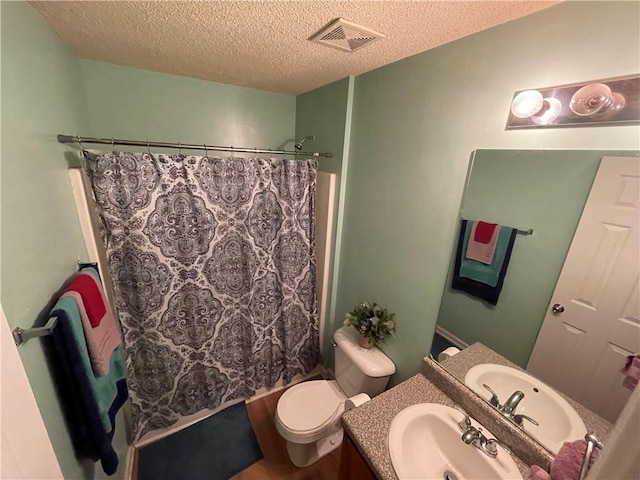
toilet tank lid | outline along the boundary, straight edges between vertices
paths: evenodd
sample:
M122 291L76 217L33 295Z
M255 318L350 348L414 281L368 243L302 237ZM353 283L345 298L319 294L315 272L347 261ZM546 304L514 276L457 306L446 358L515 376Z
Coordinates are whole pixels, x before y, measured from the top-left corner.
M396 370L395 365L389 357L376 347L369 349L365 349L359 346L358 341L359 334L352 326L343 326L334 333L334 340L351 361L366 375L372 377L381 377L393 375Z

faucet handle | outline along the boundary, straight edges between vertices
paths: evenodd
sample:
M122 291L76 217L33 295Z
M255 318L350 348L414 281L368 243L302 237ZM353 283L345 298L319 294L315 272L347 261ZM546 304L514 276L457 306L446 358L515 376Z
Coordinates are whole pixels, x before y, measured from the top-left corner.
M472 427L472 425L469 414L463 409L458 405L457 404L453 406L462 413L463 413L464 417L458 424L461 429L461 430L465 431Z
M533 425L537 426L541 425L536 420L526 415L522 414L516 414L512 417L514 421L514 422L518 424L520 426L522 426L523 422L523 420L526 420L533 424Z
M501 406L499 401L499 397L497 396L496 392L485 383L481 385L492 394L492 396L489 401L491 405L499 409Z
M495 438L492 438L487 440L485 445L485 449L488 454L493 457L497 456L498 452L496 446L499 445L508 453L511 453L511 449L503 443Z

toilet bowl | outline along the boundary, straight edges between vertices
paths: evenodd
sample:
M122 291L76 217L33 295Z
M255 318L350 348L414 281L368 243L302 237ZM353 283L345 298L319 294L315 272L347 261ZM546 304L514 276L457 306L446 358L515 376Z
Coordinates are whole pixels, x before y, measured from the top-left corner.
M386 388L389 378L395 371L395 364L377 348L366 350L359 346L357 340L357 332L350 327L343 327L334 333L336 366L336 380L316 380L300 383L288 389L280 398L277 405L275 420L277 430L286 441L288 454L293 464L299 467L309 466L341 445L343 437L341 418L346 409L352 408L380 393Z
M287 441L287 450L290 458L296 467L306 467L340 446L343 436L343 430L341 426L341 417L345 410L345 404L346 396L339 388L336 381L315 380L301 383L289 389L283 394L278 403L276 413L276 427L281 436Z

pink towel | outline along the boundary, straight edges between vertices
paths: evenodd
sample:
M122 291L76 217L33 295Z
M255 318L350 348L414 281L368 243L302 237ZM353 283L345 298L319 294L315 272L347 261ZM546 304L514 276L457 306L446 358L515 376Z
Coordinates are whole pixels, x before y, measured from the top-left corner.
M499 225L494 228L492 235L487 244L476 240L476 231L479 223L484 223L482 222L474 221L472 227L469 238L465 255L466 258L480 262L488 265L492 264L499 235L501 228Z
M530 467L530 471L529 480L551 480L551 477L547 471L540 467L536 465L534 465Z
M587 444L587 440L578 440L573 442L565 442L559 451L550 468L550 474L538 466L531 466L529 480L579 480L584 456L586 452ZM590 461L590 465L594 462L598 454L598 450L594 448Z
M625 379L623 381L623 386L632 391L633 391L637 384L640 379L640 355L633 356L628 356L625 364L621 370L621 373L625 374Z
M587 447L587 440L578 440L573 442L565 442L559 451L555 459L551 465L550 472L552 480L579 480L583 461ZM598 450L594 448L590 461L592 464L598 454Z
M121 343L121 335L110 307L99 281L96 277L87 272L80 272L62 296L71 296L77 303L81 318L90 359L96 376L104 376L109 373L111 356L113 352ZM90 296L86 295L87 286L90 282L94 284L88 290L100 292ZM101 318L97 318L96 314L105 313ZM93 304L89 308L85 301L89 301Z

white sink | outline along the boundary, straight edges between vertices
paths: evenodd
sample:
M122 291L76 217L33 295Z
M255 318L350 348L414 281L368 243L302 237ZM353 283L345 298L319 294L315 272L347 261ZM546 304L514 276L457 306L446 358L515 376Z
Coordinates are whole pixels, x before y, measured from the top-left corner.
M389 451L394 469L400 480L436 479L441 480L448 474L449 478L461 480L470 479L478 480L485 479L507 479L522 480L522 476L512 458L502 447L498 447L499 452L496 458L491 458L474 446L465 444L462 440L462 432L457 424L465 417L460 411L444 405L427 403L422 403L403 409L392 421L389 433ZM493 437L490 432L483 429L483 433L488 437ZM473 421L473 426L477 428L481 426Z
M482 397L489 400L492 396L481 384L486 384L496 392L500 402L504 403L515 391L522 391L525 395L516 408L515 413L529 416L536 420L540 425L536 426L525 420L522 427L525 431L552 452L556 454L565 441L571 441L583 439L587 430L581 418L566 400L549 386L529 374L513 368L494 364L480 364L470 369L465 376L465 382L468 386Z

